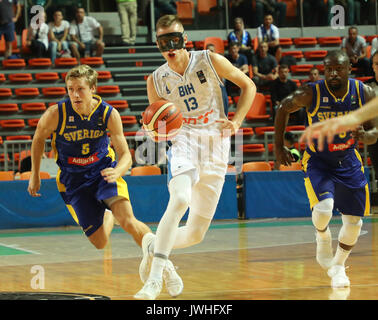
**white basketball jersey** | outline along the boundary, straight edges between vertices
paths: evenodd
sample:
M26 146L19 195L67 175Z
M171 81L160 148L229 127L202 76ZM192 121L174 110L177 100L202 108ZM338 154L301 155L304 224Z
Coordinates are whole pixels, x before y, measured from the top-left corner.
M205 128L211 131L220 127L216 121L219 120L227 119L228 107L228 97L224 86L213 66L207 49L200 51L191 51L188 66L182 76L171 69L166 63L153 72L153 78L155 89L160 97L172 102L181 109L184 120L183 127L200 128Z

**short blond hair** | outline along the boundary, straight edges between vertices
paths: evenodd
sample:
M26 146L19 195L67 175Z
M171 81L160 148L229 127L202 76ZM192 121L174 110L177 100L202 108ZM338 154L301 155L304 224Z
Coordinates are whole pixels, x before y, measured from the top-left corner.
M177 15L163 15L163 16L159 18L156 24L156 30L160 29L161 28L167 28L171 26L176 23L177 24L181 26L183 29L183 26L180 20Z
M96 71L89 66L85 64L82 65L78 66L71 69L67 74L65 78L65 82L67 83L67 81L73 78L75 79L80 78L85 78L87 83L91 89L93 86L97 87L97 79L98 75L97 71Z

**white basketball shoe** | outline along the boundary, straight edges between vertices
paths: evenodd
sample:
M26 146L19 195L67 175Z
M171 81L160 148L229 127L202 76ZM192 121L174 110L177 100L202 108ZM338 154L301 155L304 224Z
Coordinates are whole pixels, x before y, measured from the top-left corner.
M162 280L150 279L148 279L145 283L142 289L137 293L134 296L135 299L144 300L155 300L160 293L162 288Z
M339 288L348 287L350 286L350 282L345 272L345 267L341 265L334 265L328 270L327 274L331 279L331 284L332 288Z
M142 245L143 257L139 267L139 273L142 283L144 283L147 281L149 274L153 257L153 253L148 250L150 244L154 241L155 237L155 235L151 233L146 233L148 234L145 234L142 240Z
M176 297L182 293L184 287L183 282L181 278L177 273L175 267L171 261L169 260L168 259L165 267L163 271L163 278L168 292L172 297Z

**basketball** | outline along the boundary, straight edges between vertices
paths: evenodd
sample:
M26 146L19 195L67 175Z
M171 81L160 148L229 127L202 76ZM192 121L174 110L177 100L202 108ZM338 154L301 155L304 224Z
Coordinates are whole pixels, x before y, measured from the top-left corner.
M171 140L175 136L176 136L182 126L183 122L182 115L180 109L171 102L164 100L160 100L155 102L148 106L142 115L143 119L143 128L154 141L164 141Z

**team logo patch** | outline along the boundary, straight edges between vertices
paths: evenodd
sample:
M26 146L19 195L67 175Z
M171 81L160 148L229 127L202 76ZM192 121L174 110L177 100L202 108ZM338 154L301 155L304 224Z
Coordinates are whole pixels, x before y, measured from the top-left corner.
M329 101L328 97L323 97L323 101L321 102L325 103L328 103Z
M74 122L74 116L69 116L68 122L69 121L70 122Z
M201 84L207 82L207 81L204 74L202 70L198 71L197 70L197 75Z

